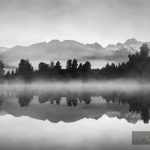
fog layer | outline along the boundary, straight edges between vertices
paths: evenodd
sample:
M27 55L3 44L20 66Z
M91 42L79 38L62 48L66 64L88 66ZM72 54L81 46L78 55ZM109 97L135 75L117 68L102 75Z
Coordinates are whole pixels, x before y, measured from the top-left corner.
M145 81L124 80L110 80L108 81L85 81L87 82L80 81L62 82L54 82L44 81L40 81L29 83L18 81L11 83L5 82L7 83L1 84L0 85L0 90L2 91L6 91L13 90L22 91L26 90L27 91L46 92L67 92L65 91L74 92L111 92L115 91L120 92L126 92L130 93L137 92L146 92L150 91L150 83Z

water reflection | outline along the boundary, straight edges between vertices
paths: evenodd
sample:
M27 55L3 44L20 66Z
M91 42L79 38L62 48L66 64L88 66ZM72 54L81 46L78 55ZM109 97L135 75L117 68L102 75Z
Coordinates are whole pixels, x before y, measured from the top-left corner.
M149 102L150 94L148 93L137 93L129 95L124 93L110 93L112 94L102 95L105 100L109 103L111 103L109 102L123 104L127 103L129 106L129 112L134 112L138 114L138 113L141 114L141 117L144 122L144 123L148 123L150 118L149 112L150 106L150 100Z
M94 150L105 149L107 150L114 149L118 150L123 149L132 149L130 150L144 149L148 150L150 148L145 146L140 147L131 145L131 132L143 130L148 131L150 130L149 122L150 116L150 100L149 102L150 93L140 91L132 93L133 92L119 92L115 91L107 92L86 91L79 92L71 90L62 90L57 91L53 90L44 90L46 91L29 90L28 88L16 89L11 90L0 90L0 139L1 137L0 145L0 149L7 150L46 150L50 149L57 150Z
M50 150L48 149L57 150L113 150L111 149L120 150L139 150L143 149L145 150L149 150L149 146L143 146L131 145L132 141L131 132L134 130L139 131L143 130L146 131L150 130L150 126L148 126L141 121L134 125L130 123L123 119L120 120L116 118L109 118L104 114L99 120L91 119L84 119L71 123L60 122L58 123L54 123L47 121L43 121L24 116L22 117L15 117L11 115L4 115L0 117L0 148L0 149L5 150Z
M20 105L20 107L28 106L31 102L33 98L33 93L25 91L24 92L18 93L19 94L15 96L18 98L18 102Z
M99 118L103 115L106 114L111 117L113 116L116 117L120 118L124 118L128 120L131 120L131 114L134 114L135 118L137 115L137 119L134 118L134 123L139 120L142 119L144 123L148 123L150 118L150 103L149 99L150 95L148 92L137 92L133 93L117 92L89 92L84 91L84 92L63 91L59 92L49 91L43 92L31 91L27 89L22 89L24 90L18 91L16 90L4 92L1 91L0 98L0 109L6 111L11 113L9 114L13 114L13 110L18 110L18 113L23 116L24 115L30 116L36 113L37 109L37 107L39 107L38 111L42 111L43 114L45 114L45 119L48 119L55 122L60 121L66 121L62 119L66 117L68 122L73 121L75 121L73 119L79 120L85 117ZM3 107L3 103L8 103L7 105L10 106L8 105L14 101L15 104L17 102L14 100L9 101L11 100L9 99L17 99L18 102L20 107L27 107L31 106L29 109L22 111L15 105L12 104L11 108L7 107L6 105ZM72 107L77 107L78 110L68 110L65 106ZM36 103L34 103L38 101L40 105L41 104L46 104L42 107L41 107ZM33 112L30 114L29 112L31 108L32 106ZM60 105L60 109L55 107L55 105ZM76 111L81 111L81 108L83 113L81 115L80 113ZM70 120L67 118L69 113L70 115ZM122 107L125 107L125 111L124 113ZM56 117L59 112L59 119ZM101 103L103 99L104 104L101 104ZM75 116L72 112L76 113L76 115ZM97 103L95 103L95 100L97 100ZM66 116L65 117L65 112L66 112ZM38 115L39 114L37 114L36 119ZM52 109L52 106L49 105L53 105ZM51 115L54 114L54 116ZM87 105L88 107L85 106ZM44 109L45 106L45 111ZM72 114L72 119L71 117ZM139 117L140 114L140 119Z
M0 94L0 106L3 104L4 98L3 94Z

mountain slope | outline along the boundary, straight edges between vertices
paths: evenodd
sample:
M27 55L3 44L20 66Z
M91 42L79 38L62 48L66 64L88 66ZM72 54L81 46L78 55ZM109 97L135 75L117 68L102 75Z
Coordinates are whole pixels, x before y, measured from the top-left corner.
M109 61L119 63L117 62L127 61L128 59L128 55L135 52L140 50L140 46L142 45L142 42L140 42L135 39L130 39L123 43L118 43L115 45L109 45L105 48L102 47L99 43L87 44L83 44L79 42L71 40L60 41L58 40L53 40L47 43L46 42L34 44L26 47L20 46L16 46L12 48L3 48L3 52L0 53L0 59L4 61L5 64L13 66L14 65L18 66L16 65L19 63L20 59L29 59L33 65L36 61L38 63L41 61L47 62L59 60L60 61L67 61L68 59L72 59L76 58L80 61L84 61L89 60L94 62L95 61Z
M118 43L115 45L111 44L113 45L109 45L105 48L108 50L118 50L125 49L131 52L132 53L136 53L134 52L140 51L140 47L142 46L143 42L138 41L134 38L130 39L129 39L123 43Z

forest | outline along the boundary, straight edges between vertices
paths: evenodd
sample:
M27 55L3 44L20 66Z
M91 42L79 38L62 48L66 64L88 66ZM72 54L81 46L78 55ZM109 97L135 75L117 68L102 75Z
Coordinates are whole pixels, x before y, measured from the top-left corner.
M42 62L39 63L37 71L36 69L35 71L32 65L29 61L30 60L21 59L21 60L16 70L8 71L6 73L5 65L1 59L0 64L0 79L1 81L8 80L20 79L26 81L31 81L40 79L53 80L94 80L115 79L121 78L140 79L150 79L150 59L149 54L150 50L146 42L141 46L140 51L141 52L135 52L137 53L128 56L128 60L127 62L123 62L116 65L113 63L109 64L109 63L104 67L100 69L92 69L90 61L86 61L85 63L80 63L75 59L71 60L70 58L66 63L66 67L63 69L61 64L58 60L55 64L53 61L49 64Z

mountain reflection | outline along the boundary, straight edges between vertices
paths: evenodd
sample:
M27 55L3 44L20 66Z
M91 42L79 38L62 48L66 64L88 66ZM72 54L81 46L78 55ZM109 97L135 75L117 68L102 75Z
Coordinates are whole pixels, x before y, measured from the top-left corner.
M97 104L93 105L91 105L91 108L96 106L96 111L102 111L102 114L96 117L98 119L102 115L106 114L110 111L111 113L112 109L111 111L112 104L113 104L117 106L113 111L114 112L116 111L121 113L122 109L118 110L116 109L125 105L129 106L128 107L127 112L129 113L133 113L140 116L144 123L148 123L150 118L149 110L150 108L150 103L149 99L150 95L149 93L140 92L136 93L131 93L129 94L121 92L109 92L105 93L105 92L100 93L88 92L68 92L70 91L63 92L65 91L59 92L54 92L50 91L48 92L44 92L28 91L27 89L20 91L8 91L0 94L0 109L4 111L7 108L3 108L3 103L5 103L5 99L17 98L20 107L27 107L31 105L36 96L36 98L39 103L39 104L54 105L63 105L60 107L65 107L64 110L65 112L66 107L65 106L72 107L76 107L80 105L89 105L88 109L91 111L90 106L89 104L94 103L94 99L103 99L106 103L105 108L99 107L99 109ZM125 116L119 116L115 115L115 117L121 118L125 118ZM21 114L24 115L25 111ZM64 101L65 101L65 105L64 106ZM9 112L9 110L5 111ZM61 120L61 116L60 114L60 118ZM86 117L86 116L87 115L83 116Z

